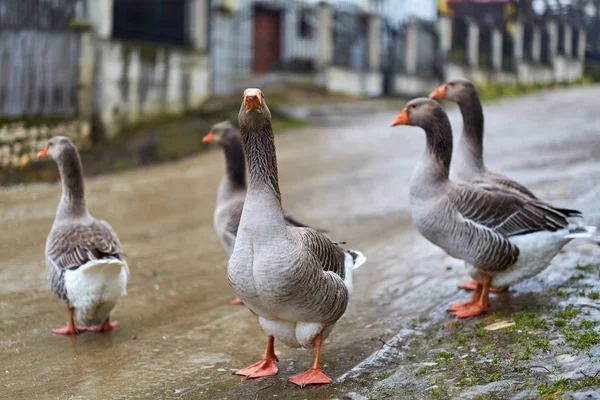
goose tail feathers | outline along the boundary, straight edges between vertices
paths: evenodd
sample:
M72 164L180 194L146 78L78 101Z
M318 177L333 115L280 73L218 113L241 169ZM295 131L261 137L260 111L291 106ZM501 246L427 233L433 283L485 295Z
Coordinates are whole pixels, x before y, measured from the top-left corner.
M364 264L367 260L367 258L360 251L354 250L346 250L344 251L352 257L352 269L355 270Z

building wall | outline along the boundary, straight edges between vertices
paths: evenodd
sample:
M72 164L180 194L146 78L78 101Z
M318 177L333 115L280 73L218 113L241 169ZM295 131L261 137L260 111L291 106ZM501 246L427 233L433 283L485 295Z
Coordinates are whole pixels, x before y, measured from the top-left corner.
M97 72L95 90L95 110L108 136L112 136L121 128L129 124L134 124L143 120L167 114L179 114L189 109L199 107L210 93L209 79L208 56L191 50L146 44L142 45L112 40L102 40L97 43L97 57L96 64Z

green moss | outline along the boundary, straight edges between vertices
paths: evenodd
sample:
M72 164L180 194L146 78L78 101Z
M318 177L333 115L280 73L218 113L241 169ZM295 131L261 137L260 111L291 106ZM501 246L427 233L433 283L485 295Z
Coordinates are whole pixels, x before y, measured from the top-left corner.
M447 362L452 358L452 354L448 352L444 351L442 351L437 354L437 358L438 362Z
M574 348L578 350L586 350L595 345L600 343L600 333L593 330L589 330L581 332L580 330L576 330L571 327L565 327L561 332L564 336L565 340Z
M492 373L489 377L489 382L494 382L499 380L502 378L503 374L502 372L494 372L496 373Z
M600 292L596 291L593 291L587 294L588 297L593 300L597 300L600 299Z
M581 273L574 275L569 279L574 280L578 280L585 279L585 274Z
M427 375L430 373L430 368L426 367L422 367L424 368L421 368L415 372L415 376L417 377Z
M582 329L590 329L596 327L599 323L598 321L592 320L584 320L580 323L579 327Z
M526 346L525 351L522 353L516 355L515 358L517 360L522 361L526 361L531 359L531 348L528 346Z
M558 319L553 322L553 324L557 327L562 327L566 326L566 320L562 319Z
M577 390L589 387L598 387L600 384L600 375L596 375L595 377L585 377L581 379L572 379L560 378L550 384L542 384L537 386L537 391L540 396L547 396L555 394L564 392L568 390Z
M546 339L542 338L538 338L533 341L532 345L537 348L547 351L549 350L549 341Z
M593 266L588 264L586 265L579 265L575 267L576 270L586 272L590 272L593 270Z
M546 323L545 319L532 312L521 312L513 314L513 319L515 322L517 327L523 328L524 327L535 329L538 329L546 327Z
M373 379L378 381L381 380L387 379L388 377L392 375L392 374L388 372L384 372L386 373L383 373L373 376Z
M575 317L581 313L581 310L577 309L573 306L572 305L568 305L564 310L553 313L556 318L564 319L566 320L571 319Z
M78 31L87 31L92 29L92 25L90 21L83 19L70 19L67 24L68 28Z

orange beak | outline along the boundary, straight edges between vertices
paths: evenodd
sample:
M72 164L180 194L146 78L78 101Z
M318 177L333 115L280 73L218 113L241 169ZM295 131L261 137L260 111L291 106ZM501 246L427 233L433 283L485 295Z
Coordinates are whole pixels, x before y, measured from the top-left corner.
M445 98L445 94L446 84L443 84L440 86L429 95L429 98L432 99L437 100Z
M405 107L391 124L392 127L399 125L408 125L409 123L407 108Z
M47 151L48 153L48 145L46 145L39 153L38 151L37 158L40 159L47 158L48 156Z
M212 131L211 131L203 137L202 142L205 143L211 143L213 141L213 137L214 135Z
M262 97L261 92L257 89L247 89L244 93L244 98L243 103L246 110L256 109L260 109L262 106Z

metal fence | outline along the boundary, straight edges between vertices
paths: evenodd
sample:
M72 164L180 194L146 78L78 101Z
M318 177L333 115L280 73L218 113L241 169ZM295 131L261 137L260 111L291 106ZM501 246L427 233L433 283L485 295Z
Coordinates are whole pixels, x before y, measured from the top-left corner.
M483 22L479 26L479 45L478 60L479 68L483 69L487 69L491 70L493 66L492 64L493 52L492 34L493 28L491 24Z
M362 13L359 7L352 4L343 4L334 4L333 11L333 20L332 24L333 34L333 64L337 66L353 69L365 69L368 65L368 23L366 15Z
M69 22L84 13L84 2L80 0L57 0L51 1L29 0L0 0L0 117L15 117L47 115L73 115L77 110L77 101L76 97L79 67L79 34L69 29Z
M505 21L502 25L502 70L509 72L513 72L516 67L514 59L514 26L511 22Z
M452 46L451 61L460 65L467 65L468 61L467 57L468 51L468 41L469 27L467 19L461 16L457 16L452 19Z

